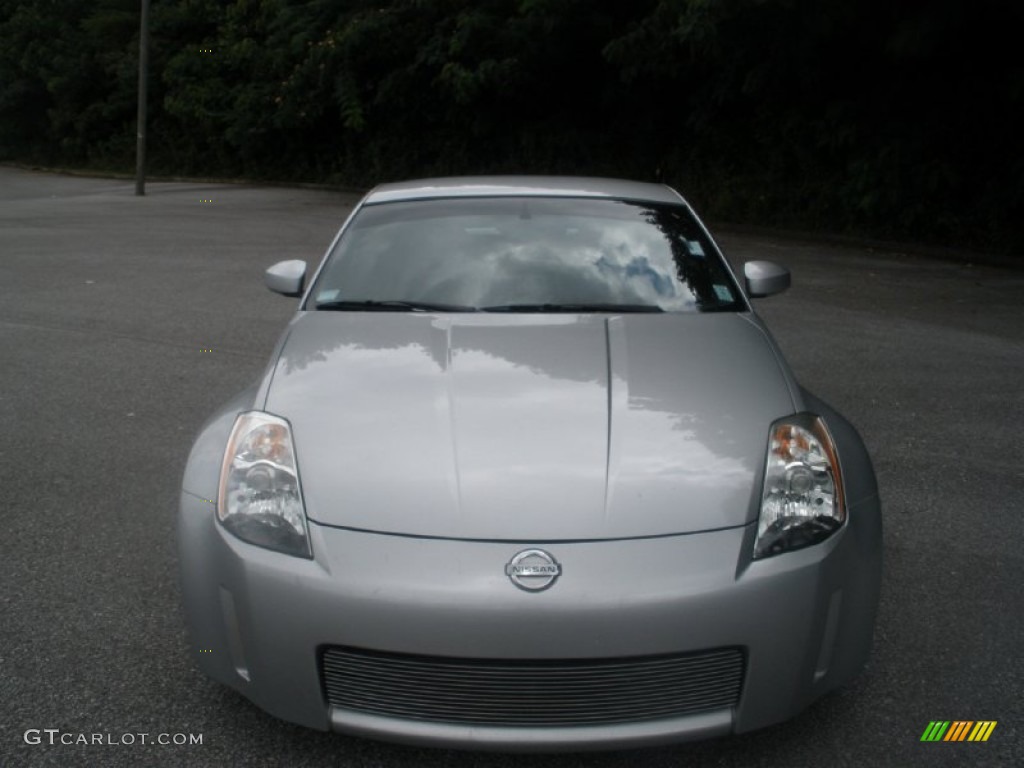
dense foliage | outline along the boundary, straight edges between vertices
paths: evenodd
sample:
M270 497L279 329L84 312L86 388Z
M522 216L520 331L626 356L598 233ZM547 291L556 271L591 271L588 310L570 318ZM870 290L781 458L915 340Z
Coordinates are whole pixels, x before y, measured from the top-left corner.
M1004 0L906 0L387 0L152 0L149 147L152 172L330 182L354 185L427 174L498 172L564 172L664 179L679 187L710 216L779 226L836 230L1012 251L1024 247L1024 158L1018 150L1024 111L1024 72L1016 39L1024 25L1024 6ZM0 0L0 159L130 170L133 166L139 0Z

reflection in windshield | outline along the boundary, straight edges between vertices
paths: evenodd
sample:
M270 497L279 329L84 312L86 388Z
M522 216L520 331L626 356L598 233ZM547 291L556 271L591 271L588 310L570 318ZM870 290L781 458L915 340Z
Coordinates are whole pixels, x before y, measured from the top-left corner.
M552 198L467 198L389 203L367 206L361 210L332 253L312 294L315 303L373 301L396 301L478 308L491 306L582 305L649 307L669 312L743 309L737 288L688 210L681 206L644 204L602 199Z

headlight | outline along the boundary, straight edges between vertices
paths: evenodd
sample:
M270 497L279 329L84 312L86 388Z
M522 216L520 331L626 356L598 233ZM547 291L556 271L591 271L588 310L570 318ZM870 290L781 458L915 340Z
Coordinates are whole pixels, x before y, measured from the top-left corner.
M754 558L762 558L805 547L821 542L841 527L846 517L841 471L834 443L824 423L819 417L807 413L783 419L773 424L770 434Z
M221 471L217 511L218 517L226 529L241 539L253 544L297 556L311 558L304 508L290 427L284 419L263 412L248 412L238 415L227 445Z

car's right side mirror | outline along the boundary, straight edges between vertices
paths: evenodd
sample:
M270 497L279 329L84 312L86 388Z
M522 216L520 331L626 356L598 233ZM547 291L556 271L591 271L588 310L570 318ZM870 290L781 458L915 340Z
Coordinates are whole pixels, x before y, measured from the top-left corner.
M791 276L788 269L772 262L756 260L744 263L744 272L746 292L750 298L758 298L770 296L784 291L791 286Z
M289 260L279 262L266 269L264 276L265 284L270 290L283 295L294 297L302 295L304 287L307 266L304 260Z

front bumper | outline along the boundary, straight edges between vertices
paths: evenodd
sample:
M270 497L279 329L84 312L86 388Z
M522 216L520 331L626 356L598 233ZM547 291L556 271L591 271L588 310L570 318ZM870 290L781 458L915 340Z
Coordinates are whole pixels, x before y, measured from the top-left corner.
M760 561L750 561L754 526L660 538L542 545L562 564L563 574L552 588L535 594L516 589L503 572L512 555L537 543L490 543L380 535L310 524L314 560L303 560L254 547L236 539L216 524L212 504L183 492L178 533L184 600L196 662L210 677L233 687L274 716L311 727L417 744L510 750L621 748L687 740L755 729L792 717L818 696L848 680L859 671L869 655L880 580L880 528L877 496L852 506L846 527L821 545ZM329 645L401 654L466 659L624 659L738 646L746 655L745 677L737 706L674 718L593 726L553 727L457 724L387 717L328 706L318 658Z

